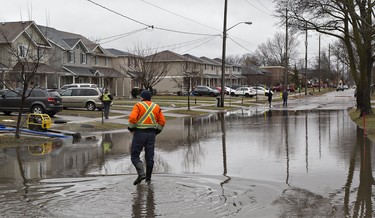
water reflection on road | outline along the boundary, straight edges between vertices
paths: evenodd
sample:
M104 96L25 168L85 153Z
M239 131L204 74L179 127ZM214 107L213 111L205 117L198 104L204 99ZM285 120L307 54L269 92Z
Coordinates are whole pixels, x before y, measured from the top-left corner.
M170 121L163 132L157 139L154 175L152 185L132 186L132 181L135 177L135 171L130 161L130 149L131 135L127 132L88 136L76 144L68 140L33 147L5 148L0 154L0 195L4 197L0 201L2 214L9 215L56 216L79 216L88 217L94 215L146 217L163 216L199 216L203 217L244 216L307 216L312 214L324 216L372 216L372 144L348 117L346 110L313 110L309 111L267 110L260 108L255 110L242 110L199 117L174 119ZM34 208L30 212L30 204Z

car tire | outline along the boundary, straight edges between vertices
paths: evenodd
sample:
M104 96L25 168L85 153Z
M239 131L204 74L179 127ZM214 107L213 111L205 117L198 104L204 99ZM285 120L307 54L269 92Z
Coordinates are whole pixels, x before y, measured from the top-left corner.
M95 103L91 102L88 102L86 105L87 110L92 111L93 111L97 108L96 107Z
M215 93L210 93L210 96L213 97L215 96Z
M43 114L45 112L43 107L40 105L34 105L31 110L32 113L39 114Z
M247 97L247 98L251 96L247 93L245 93L245 97Z
M13 112L9 111L4 111L2 112L6 115L9 115Z

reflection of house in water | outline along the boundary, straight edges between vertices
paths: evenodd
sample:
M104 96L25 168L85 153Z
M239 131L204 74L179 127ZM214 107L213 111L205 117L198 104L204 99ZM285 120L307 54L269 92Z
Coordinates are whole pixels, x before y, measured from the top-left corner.
M234 111L231 111L227 112L226 116L230 119L233 119L246 117L250 117L262 115L267 111L264 107L259 107L261 108L256 107L255 109L242 109Z
M189 143L195 143L199 140L203 139L208 138L214 133L221 132L221 127L218 116L217 114L211 114L206 116L188 117L176 119L168 120L167 125L163 128L165 128L161 134L157 136L156 147L160 149L171 150L175 149L181 146L189 145Z

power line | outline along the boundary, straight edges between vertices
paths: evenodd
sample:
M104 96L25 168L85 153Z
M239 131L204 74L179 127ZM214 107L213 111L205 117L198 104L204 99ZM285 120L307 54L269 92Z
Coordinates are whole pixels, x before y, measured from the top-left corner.
M264 8L272 14L273 12L272 11L267 8L269 7L267 7L259 0L257 0Z
M216 36L213 34L207 34L197 33L181 31L168 29L164 28L156 27L153 25L149 25L142 22L129 17L124 15L109 8L102 5L91 0L86 0L89 2L98 6L115 14L130 20L137 23L141 24L147 27L147 28L156 29L157 29L170 32L185 34L194 35L214 36Z
M147 1L143 0L139 0L141 1L152 6L164 11L165 11L172 14L185 19L198 24L212 29L217 31L221 32L221 30L216 29L212 27L196 21L181 15L166 9L159 6L151 3Z
M147 28L144 28L136 30L126 33L120 34L117 35L104 38L98 40L101 44L103 44L118 40L119 39L129 36L142 31L145 30L149 29ZM101 40L106 40L108 41L101 42L99 41L103 41Z
M228 36L229 39L236 44L249 52L253 52L251 50L242 45L237 42L232 38Z
M217 37L211 37L211 38L202 43L187 50L186 50L183 52L181 53L185 53L199 47L204 45L216 38Z
M251 3L247 0L245 0L245 2L252 6L254 8L260 11L261 12L262 12L268 15L273 15L269 13L264 11L265 10L262 10Z
M175 44L165 46L159 47L161 48L156 48L156 50L162 48L160 49L171 48L176 48L176 47L180 48L184 47L198 43L202 42L203 41L207 42L219 36L220 35L216 35L214 36L206 37L198 39L192 40L186 42ZM205 44L204 42L203 44Z
M148 25L144 23L129 17L124 15L109 8L95 2L91 0L87 0L87 1L100 7L107 10L120 16L128 19L135 22L143 25L148 27L149 28L153 28L153 26L152 25Z
M208 36L217 36L221 34L209 34L197 33L189 32L174 30L164 28L154 27L154 29L155 29L171 32L184 34L193 35Z

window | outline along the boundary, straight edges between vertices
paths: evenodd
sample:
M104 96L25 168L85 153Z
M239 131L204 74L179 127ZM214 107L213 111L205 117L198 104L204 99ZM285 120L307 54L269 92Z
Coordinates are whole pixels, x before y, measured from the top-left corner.
M108 59L109 58L105 57L105 66L108 66Z
M38 60L42 59L44 53L44 49L43 51L41 47L37 47L36 54L37 61Z
M74 63L75 61L75 52L73 51L69 51L68 54L68 63Z
M19 57L24 58L25 58L27 54L27 50L26 46L22 45L20 45L19 48Z
M99 65L99 57L97 56L95 56L95 65Z
M86 64L87 62L87 57L85 53L81 53L81 64Z

